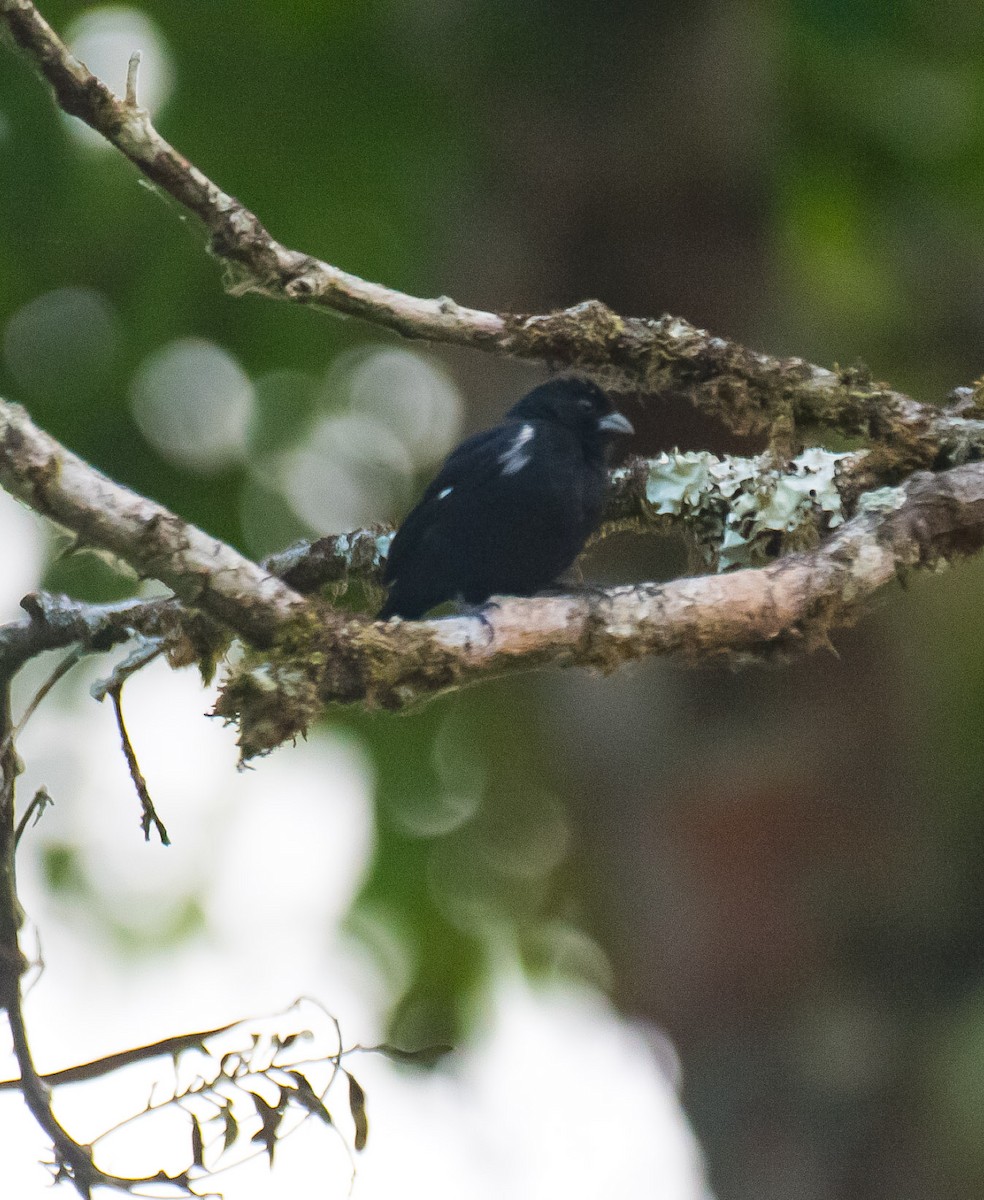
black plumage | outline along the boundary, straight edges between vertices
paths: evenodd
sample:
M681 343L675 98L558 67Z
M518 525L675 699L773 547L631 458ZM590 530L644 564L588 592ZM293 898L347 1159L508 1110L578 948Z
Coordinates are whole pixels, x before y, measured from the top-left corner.
M436 606L450 599L479 606L495 593L528 596L549 585L572 564L601 519L606 483L606 451L614 435L632 433L632 427L595 383L579 378L561 377L533 389L510 410L499 425L466 439L450 455L394 537L383 576L390 592L378 616L417 619Z

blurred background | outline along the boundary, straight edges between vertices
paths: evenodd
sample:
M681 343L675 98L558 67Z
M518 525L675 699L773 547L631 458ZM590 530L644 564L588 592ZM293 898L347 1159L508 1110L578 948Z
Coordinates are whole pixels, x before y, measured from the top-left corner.
M166 852L139 844L122 775L119 812L95 842L88 832L117 755L110 719L71 678L58 692L62 735L46 734L44 708L23 751L39 781L63 781L25 856L29 907L47 941L38 1013L62 1014L94 959L59 977L54 949L96 945L108 983L97 1008L118 1038L120 994L143 978L148 1037L248 1011L258 945L297 950L278 994L287 1004L318 961L323 1000L346 1009L355 1040L371 1040L362 1023L404 1045L451 1040L538 1097L532 1124L586 1090L587 1103L529 1152L559 1163L616 1139L634 1174L511 1179L512 1195L600 1194L702 1196L704 1187L688 1131L652 1099L672 1080L703 1149L709 1186L721 1200L970 1200L984 1194L984 640L980 635L981 562L897 589L859 629L835 637L839 655L733 673L642 663L604 679L571 670L483 685L401 716L334 710L308 748L281 750L249 777L253 805L237 802L228 736L210 773L186 718L208 704L189 675L178 691L152 673L133 736L158 765L143 764L162 815L185 812L184 838ZM386 285L484 308L537 312L596 296L627 315L675 314L756 348L844 366L863 360L876 376L931 402L982 374L984 330L984 10L977 0L675 0L494 0L219 0L107 6L48 0L42 10L92 68L121 92L130 50L142 49L141 94L162 133L288 244ZM61 117L26 66L5 55L0 73L0 391L79 454L256 557L302 537L399 517L461 434L490 423L541 375L516 363L406 342L299 307L225 296L197 224L77 123ZM29 521L4 613L36 582L92 600L131 594L134 582L96 557L58 558L58 541ZM739 447L678 404L628 394L621 402L639 432L630 450ZM612 538L585 567L590 579L672 578L686 563L678 544ZM373 1153L396 1169L421 1143L405 1134L440 1074L403 1080ZM511 1096L481 1111L504 1144L474 1149L482 1172L518 1153ZM179 962L193 962L208 1015L174 990ZM670 1183L657 1127L668 1121L687 1182ZM506 1048L543 1050L558 1041L537 1079ZM205 977L217 971L243 1000L231 1015ZM462 1067L443 1122L475 1098ZM300 853L307 864L285 908L283 881ZM622 1049L605 1058L589 1032L607 1030ZM104 754L67 749L100 728ZM244 896L262 885L269 903L252 917ZM429 1149L464 1158L465 1135ZM607 1130L614 1104L637 1118Z

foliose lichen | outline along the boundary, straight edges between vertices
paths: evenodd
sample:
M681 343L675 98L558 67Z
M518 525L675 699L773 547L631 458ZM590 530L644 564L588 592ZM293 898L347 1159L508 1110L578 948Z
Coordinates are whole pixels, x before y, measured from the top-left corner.
M819 529L832 529L845 520L841 498L836 486L837 463L853 454L809 448L792 460L787 469L779 469L769 453L749 458L717 456L703 451L662 453L650 469L645 488L645 502L654 515L672 515L684 518L705 561L723 571L733 567L755 565L775 556L778 540L784 548L814 540Z
M879 513L884 514L897 510L906 502L906 490L902 487L884 487L864 493L859 497L857 508L859 513Z

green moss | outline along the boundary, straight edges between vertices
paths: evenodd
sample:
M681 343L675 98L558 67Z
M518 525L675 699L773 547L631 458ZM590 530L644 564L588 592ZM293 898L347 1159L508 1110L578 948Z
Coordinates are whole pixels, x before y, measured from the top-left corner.
M422 694L429 697L462 682L463 666L455 652L437 645L428 627L404 622L398 632L365 618L344 614L325 605L312 605L312 609L290 624L273 648L246 650L239 662L229 667L213 714L238 726L242 761L267 753L286 742L302 737L328 704L359 701L365 708L401 709L415 704Z

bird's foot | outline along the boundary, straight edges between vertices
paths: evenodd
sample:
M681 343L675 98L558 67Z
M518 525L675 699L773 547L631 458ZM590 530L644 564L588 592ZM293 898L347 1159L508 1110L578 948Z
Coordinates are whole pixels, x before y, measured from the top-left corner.
M495 636L494 628L488 618L488 613L500 607L499 603L494 600L487 600L480 604L473 604L459 597L456 602L458 606L458 616L477 620L485 631L488 645L493 644Z

